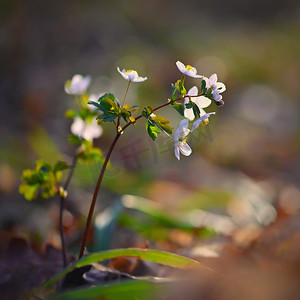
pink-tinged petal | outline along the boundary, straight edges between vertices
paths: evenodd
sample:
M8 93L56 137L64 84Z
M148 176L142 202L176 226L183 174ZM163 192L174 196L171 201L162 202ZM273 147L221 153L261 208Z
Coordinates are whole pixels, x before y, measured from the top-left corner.
M193 86L188 92L188 95L192 96L196 96L198 94L198 90L197 86Z
M205 76L201 75L198 75L186 74L187 75L194 78L202 78Z
M117 69L117 70L121 75L124 79L129 81L129 79L128 75L125 71L125 69L124 69L121 71L118 66Z
M211 86L217 83L217 74L212 74L209 79L209 82L210 86Z
M182 62L178 61L177 60L176 65L180 72L184 73L186 71L186 67L185 66Z
M203 79L206 83L206 87L207 89L210 88L209 81L209 79L207 77L203 77Z
M219 82L216 84L217 88L217 89L219 92L220 93L224 92L226 89L226 87L223 83Z
M83 130L84 132L85 123L81 118L77 117L75 117L73 122L71 126L71 133L77 136L81 137Z
M177 143L175 145L175 155L178 160L180 160L180 156L179 147Z
M211 104L211 100L208 98L204 96L200 96L196 98L195 97L194 101L200 110L200 108L203 108L207 107Z
M215 114L215 112L211 112L213 113L207 113L196 120L193 124L191 131L192 132L200 125L203 120L208 119L209 116L213 114Z
M70 80L66 81L66 82L64 86L64 89L67 94L71 95L72 94L71 91L71 80Z
M188 156L192 153L192 149L190 147L186 142L184 145L180 145L180 151L183 155Z
M180 131L183 131L183 129L188 127L188 120L186 119L184 119L180 121L178 129L180 128Z
M134 79L133 78L132 82L142 82L148 79L146 78L148 77L138 77Z
M218 91L214 91L212 94L212 96L214 100L219 102L220 101L222 100L222 96L220 95Z

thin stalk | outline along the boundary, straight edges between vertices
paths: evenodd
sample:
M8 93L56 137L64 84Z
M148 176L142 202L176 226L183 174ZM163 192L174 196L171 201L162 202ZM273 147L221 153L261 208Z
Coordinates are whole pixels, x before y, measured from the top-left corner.
M63 266L66 267L67 265L66 249L65 244L63 229L63 213L65 202L65 198L63 194L60 198L60 202L59 221L59 227L61 243L62 253L63 262ZM77 155L75 155L73 159L71 167L69 170L68 176L65 183L63 187L64 191L66 191L68 187L70 182L73 175L74 170L77 162Z
M88 236L90 229L95 206L97 198L101 185L104 174L111 155L114 148L118 140L121 135L120 133L117 133L111 145L107 154L99 175L99 176L93 195L92 201L90 206L89 213L87 219L83 238L81 246L79 255L79 259L83 256Z
M93 195L92 201L90 207L89 212L86 223L85 229L81 246L79 254L79 259L83 256L88 236L90 229L95 206L98 195L106 168L112 153L117 142L124 130L129 127L132 123L128 123L121 129L123 130L118 131L111 145L107 154L99 175L99 176ZM153 109L153 111L159 110L160 109L168 105L181 100L185 97L188 97L186 96L181 96L173 100L169 100L169 101ZM129 82L123 101L123 105L126 97L130 82ZM136 120L140 119L142 116L141 114L134 119ZM119 123L120 117L118 119L118 126L119 128ZM195 96L190 96L193 97L197 97ZM199 96L201 95L196 95Z
M125 101L129 88L131 81L128 81L128 83L125 93L122 103L121 108L123 108ZM120 123L121 115L119 115L116 128L117 128L117 132L118 131Z

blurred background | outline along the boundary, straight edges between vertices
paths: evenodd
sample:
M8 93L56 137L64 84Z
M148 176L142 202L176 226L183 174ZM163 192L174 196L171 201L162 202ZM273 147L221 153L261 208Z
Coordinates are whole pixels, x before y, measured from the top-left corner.
M0 122L0 219L1 243L5 245L12 236L24 237L39 247L48 241L59 249L60 245L57 227L58 200L54 199L27 202L18 192L22 170L34 167L36 159L55 160L60 158L70 162L75 149L66 139L70 131L70 120L64 118L64 111L73 106L72 98L64 92L64 83L75 74L90 75L93 79L88 93L112 92L122 100L127 84L115 68L136 69L140 75L149 77L146 82L131 85L127 99L130 104L159 106L171 95L171 84L181 76L174 62L178 60L196 67L199 73L208 76L217 72L219 81L224 82L227 88L223 96L224 108L211 107L210 111L218 111L207 127L200 129L189 142L194 154L177 161L174 155L173 143L163 136L153 143L147 136L143 121L128 130L118 145L113 155L111 168L107 172L97 208L100 213L114 203L106 213L111 217L108 225L98 222L98 231L113 223L122 210L135 211L118 218L119 226L126 226L110 240L112 246L130 246L147 241L162 249L175 251L195 246L195 239L181 231L186 224L199 229L202 237L220 235L231 236L237 228L256 228L253 232L273 222L280 214L295 215L300 209L300 158L299 89L300 67L300 1L289 0L261 1L256 0L236 1L176 1L172 0L56 1L0 1L0 54L0 91L1 99ZM82 166L76 170L69 193L65 222L67 242L72 252L78 251L80 235L100 166ZM104 134L96 143L105 154L115 133L109 124L103 124ZM165 108L159 113L170 119L174 129L181 119L171 108ZM189 77L186 81L187 89L200 82ZM137 238L127 234L135 231ZM99 244L95 249L107 247Z

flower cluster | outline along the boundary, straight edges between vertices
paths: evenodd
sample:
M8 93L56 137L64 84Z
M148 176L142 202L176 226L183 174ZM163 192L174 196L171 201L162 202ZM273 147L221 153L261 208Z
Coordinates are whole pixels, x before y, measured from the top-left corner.
M223 83L219 82L216 74L211 75L209 78L199 74L196 68L190 65L185 65L181 62L177 60L176 65L179 71L183 74L182 78L172 85L173 92L172 97L168 102L185 118L180 123L172 138L172 128L167 119L153 113L153 109L148 105L141 114L147 119L146 128L148 135L154 140L157 138L158 134L162 132L173 139L175 144L175 156L180 161L180 152L187 157L193 152L187 142L188 135L201 126L206 126L209 122L209 117L216 112L211 112L207 113L204 109L208 107L213 103L219 106L224 104L221 93L225 91L226 87ZM80 114L72 117L74 121L71 127L71 131L75 136L90 141L102 135L102 129L99 123L103 121L106 122L114 122L118 131L122 133L121 118L127 123L135 124L136 120L132 113L138 110L134 106L123 105L127 94L127 90L122 105L113 94L90 95L88 104L90 112L93 116L97 116L98 122ZM66 82L65 89L66 93L76 96L85 94L90 82L90 76L75 75L72 79ZM129 82L144 82L148 78L139 76L137 71L130 69L127 70L117 67L117 70L123 78ZM191 77L197 79L201 79L201 87L194 86L187 91L184 85L186 77ZM189 121L194 122L189 130Z
M199 126L204 126L208 124L209 120L207 119L216 112L206 113L204 108L208 107L214 100L219 105L223 105L221 93L227 89L224 84L217 81L217 75L213 74L208 78L197 74L196 68L189 65L185 65L181 62L177 60L176 64L180 72L184 75L181 81L182 85L186 76L203 79L201 85L201 93L199 93L197 86L193 86L184 97L184 115L185 119L181 121L174 135L175 151L175 155L178 160L180 160L180 156L179 152L188 157L192 152L191 148L187 143L187 137L189 133L194 131ZM193 121L197 117L192 126L191 130L188 129L188 121ZM183 91L186 89L180 87Z

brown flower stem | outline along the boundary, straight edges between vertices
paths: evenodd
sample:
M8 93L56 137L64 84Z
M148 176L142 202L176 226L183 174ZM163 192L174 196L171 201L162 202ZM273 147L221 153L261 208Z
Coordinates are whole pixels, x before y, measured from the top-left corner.
M64 237L63 226L63 212L65 204L65 197L66 196L62 195L60 197L60 202L59 221L59 227L61 243L62 253L63 262L63 266L66 267L67 265L66 249ZM63 190L66 191L68 187L70 182L73 175L74 169L75 169L78 157L76 154L73 158L72 164L69 170L68 176L65 183L63 187Z
M93 215L96 202L101 185L104 174L106 170L107 165L117 142L124 130L132 124L133 123L127 123L119 132L119 129L109 149L102 167L99 176L93 195L92 201L90 206L89 213L87 219L84 233L79 254L79 259L83 256L89 232L90 232L91 223ZM173 100L169 100L169 101L153 109L152 111L155 111L160 109L168 105L181 100L186 96L181 95L181 96ZM128 85L125 94L122 106L123 106L127 93L129 87L129 83ZM141 114L134 119L136 120L140 119L142 116ZM118 124L117 124L119 127L119 118L118 120ZM195 96L190 96L193 97L197 97ZM201 95L196 95L199 96Z
M79 259L83 256L88 236L90 229L95 206L97 198L101 185L104 174L111 155L114 148L118 140L121 135L122 134L118 132L115 137L111 145L107 154L104 162L94 191L92 201L90 207L89 212L86 223L84 234L82 241L82 242L79 255Z
M128 81L128 83L125 93L122 103L121 108L122 109L124 105L125 101L129 88L131 81ZM117 128L117 131L119 131L119 127L120 123L121 115L119 115L116 128Z

